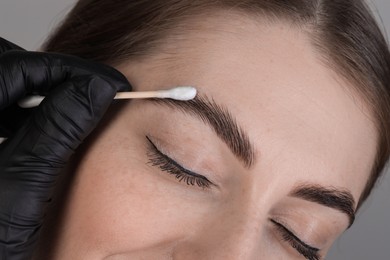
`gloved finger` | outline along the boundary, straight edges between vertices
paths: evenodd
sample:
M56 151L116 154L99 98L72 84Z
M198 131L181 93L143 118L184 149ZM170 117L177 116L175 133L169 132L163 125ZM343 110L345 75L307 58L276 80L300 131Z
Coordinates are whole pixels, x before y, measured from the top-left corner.
M8 41L1 37L0 38L0 54L1 54L7 51L12 50L24 50L24 49L13 43Z
M6 259L28 259L32 252L43 217L43 210L50 199L51 193L58 175L70 156L85 138L96 126L110 104L117 91L116 86L97 76L91 77L77 77L57 88L45 99L19 131L15 135L0 146L0 169L2 180L8 180L0 183L0 255Z
M117 86L117 91L129 91L131 88L126 78L119 72L112 67L87 61L76 57L67 55L36 52L18 51L11 50L6 52L0 56L0 85L1 89L0 96L0 110L14 103L28 93L37 93L42 95L46 95L52 89L64 82L80 77L97 75L103 79L110 81Z
M33 112L34 108L30 109L25 109L21 108L16 104L14 104L2 110L0 110L0 137L9 137L13 135L20 127L30 115ZM1 145L1 141L0 139L0 143Z
M19 122L28 117L29 111L25 109L21 109L17 105L6 108L6 110L0 110L0 144L3 138L11 135L19 126ZM0 38L0 55L6 51L15 50L25 50L14 43L8 41L1 37ZM16 117L19 120L15 120Z

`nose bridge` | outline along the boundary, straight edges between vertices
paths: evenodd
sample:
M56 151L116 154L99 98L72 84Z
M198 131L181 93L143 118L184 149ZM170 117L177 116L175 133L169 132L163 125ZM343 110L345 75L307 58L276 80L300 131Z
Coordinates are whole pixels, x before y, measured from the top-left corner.
M212 239L208 239L212 248L209 247L209 253L220 259L248 259L246 260L258 259L260 242L261 242L261 224L255 224L260 222L248 216L245 216L245 213L241 213L243 216L231 218L231 221L222 222L210 230L209 237ZM213 233L212 237L210 233Z
M264 252L267 251L265 247L267 243L262 243L263 240L265 224L267 220L267 209L261 207L261 203L256 203L248 198L243 200L230 201L228 206L218 214L211 216L207 224L180 248L173 259L242 259L246 260L265 259Z

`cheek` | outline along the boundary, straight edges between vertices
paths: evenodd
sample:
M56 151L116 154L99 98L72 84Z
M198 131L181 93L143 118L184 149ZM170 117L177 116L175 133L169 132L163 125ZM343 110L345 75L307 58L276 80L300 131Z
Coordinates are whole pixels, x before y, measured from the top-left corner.
M88 248L92 250L99 250L98 254L106 255L126 251L134 251L168 244L183 238L188 235L188 227L201 222L206 218L209 205L198 199L191 200L191 196L182 192L186 189L185 185L176 183L175 177L168 177L158 170L147 164L145 144L136 134L124 136L109 130L90 148L77 171L77 178L71 200L66 224L68 236L80 248ZM183 185L184 189L177 185Z

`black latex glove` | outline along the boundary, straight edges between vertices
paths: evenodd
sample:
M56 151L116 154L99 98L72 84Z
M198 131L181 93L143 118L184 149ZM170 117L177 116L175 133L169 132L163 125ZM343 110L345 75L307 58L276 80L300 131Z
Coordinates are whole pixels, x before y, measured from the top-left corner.
M96 126L110 104L117 91L129 91L131 88L125 77L111 67L86 61L75 57L57 54L30 52L25 51L15 45L0 38L0 106L0 110L13 106L23 96L30 93L34 93L46 95L45 100L31 114L12 135L9 139L0 145L0 259L30 259L43 218L45 208L50 199L52 191L59 173L65 166L69 158L84 139ZM6 128L7 122L0 122Z

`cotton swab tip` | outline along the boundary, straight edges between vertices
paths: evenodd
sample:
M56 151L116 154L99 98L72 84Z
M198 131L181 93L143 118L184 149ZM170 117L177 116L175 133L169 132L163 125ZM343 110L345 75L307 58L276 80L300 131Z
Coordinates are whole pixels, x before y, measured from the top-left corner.
M169 98L182 101L186 101L191 100L195 98L197 94L197 89L191 86L180 86L182 87L178 87L168 90L167 89L163 95L165 98Z
M28 96L18 101L18 105L22 108L30 108L38 106L41 103L45 97L43 96L36 95L32 96Z

